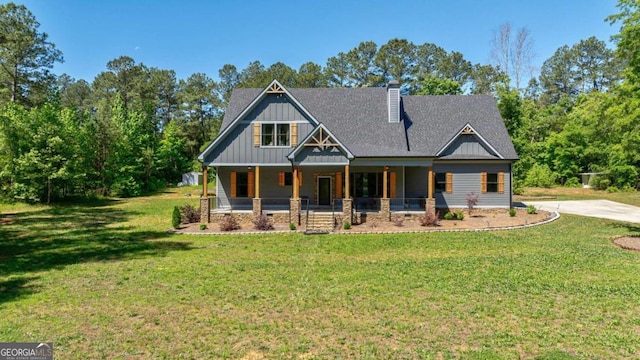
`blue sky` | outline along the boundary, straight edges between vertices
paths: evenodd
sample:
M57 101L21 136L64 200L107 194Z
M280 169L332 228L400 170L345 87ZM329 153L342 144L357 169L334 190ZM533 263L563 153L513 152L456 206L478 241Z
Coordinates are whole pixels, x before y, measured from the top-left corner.
M28 6L41 24L41 28L64 54L65 62L56 66L53 72L91 81L99 73L106 70L106 62L125 54L150 67L175 70L178 77L183 79L196 72L203 72L216 80L220 68L227 63L236 65L239 71L256 59L266 66L279 61L297 69L303 62L312 61L324 66L327 59L341 51L346 52L364 41L372 40L380 46L393 38L404 38L416 44L431 42L450 51L459 51L472 63L489 63L492 31L508 21L516 28L528 27L535 42L535 65L539 66L562 45L572 45L593 35L606 41L620 29L605 22L604 17L617 12L616 0L462 0L380 1L376 0L336 1L253 0L237 1L110 0L106 1L80 0L24 0L15 2Z

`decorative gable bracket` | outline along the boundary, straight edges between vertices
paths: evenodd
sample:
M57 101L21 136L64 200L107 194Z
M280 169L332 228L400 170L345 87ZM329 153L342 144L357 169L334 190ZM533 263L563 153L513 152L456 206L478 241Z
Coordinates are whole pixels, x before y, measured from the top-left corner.
M325 131L323 131L324 127L320 127L317 133L311 136L308 142L305 143L304 146L312 147L316 147L324 151L325 150L331 147L340 147L341 145L333 140L329 134Z
M468 124L463 128L463 130L461 132L462 135L474 135L475 133L474 129Z
M271 94L281 94L285 93L285 91L280 85L277 81L275 81L271 83L267 89L266 93Z
M323 151L328 149L332 149L341 152L350 160L354 159L354 156L321 122L315 129L288 154L287 158L291 161L295 161L295 157L306 147L312 147Z

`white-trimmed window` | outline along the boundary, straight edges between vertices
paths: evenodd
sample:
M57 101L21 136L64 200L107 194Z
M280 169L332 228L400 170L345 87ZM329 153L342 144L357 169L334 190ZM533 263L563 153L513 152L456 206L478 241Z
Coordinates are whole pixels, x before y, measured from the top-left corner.
M261 127L261 146L266 147L290 147L290 124L286 123L263 123Z

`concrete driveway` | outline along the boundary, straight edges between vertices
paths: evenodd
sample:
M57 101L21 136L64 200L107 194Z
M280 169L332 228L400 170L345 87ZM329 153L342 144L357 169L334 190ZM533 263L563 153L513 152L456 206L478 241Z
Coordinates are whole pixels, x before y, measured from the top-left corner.
M577 200L573 201L523 201L527 205L532 205L542 210L549 211L557 211L561 213L565 213L593 217L609 219L634 223L640 223L640 207L633 206L607 200Z

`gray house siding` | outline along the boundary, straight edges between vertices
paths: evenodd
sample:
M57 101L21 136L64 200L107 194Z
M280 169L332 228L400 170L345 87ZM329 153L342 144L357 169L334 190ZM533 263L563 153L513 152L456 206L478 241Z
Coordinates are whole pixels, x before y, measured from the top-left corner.
M457 156L482 157L486 157L497 156L494 154L488 149L483 146L477 138L473 135L461 135L443 152L442 156L448 156L452 155Z
M405 169L406 183L406 190L405 197L410 198L419 198L427 196L427 191L428 167L408 167Z
M254 147L254 132L253 123L275 122L290 123L297 123L297 138L299 142L313 130L314 126L309 119L284 97L278 97L274 95L270 95L263 101L243 119L241 119L234 129L206 156L203 163L212 165L221 164L258 164L285 165L290 163L285 157L293 150L293 147Z
M350 162L347 158L338 148L334 147L329 148L322 150L317 147L305 147L300 153L296 155L295 159L295 163L303 165L310 164L347 164Z
M264 199L289 199L292 195L292 186L288 185L280 186L279 181L279 172L292 172L291 166L285 166L281 167L277 166L260 166L260 197ZM250 170L244 167L220 167L217 173L218 177L217 182L217 196L220 205L225 206L230 204L229 199L231 196L231 172L246 172L251 171L255 172L255 166ZM301 188L301 195L306 189L305 178L312 175L303 173L303 185ZM310 193L313 194L313 187L311 184Z
M450 163L436 162L434 165L434 172L439 173L452 173L452 193L435 193L436 207L467 207L466 201L467 195L472 192L479 195L479 201L476 207L498 207L507 208L511 207L511 183L510 162L464 163ZM504 172L504 193L489 193L481 194L481 172L492 173Z
M279 94L270 94L251 111L244 119L246 121L273 122L287 122L306 119L306 117L294 104L290 103L286 96Z

